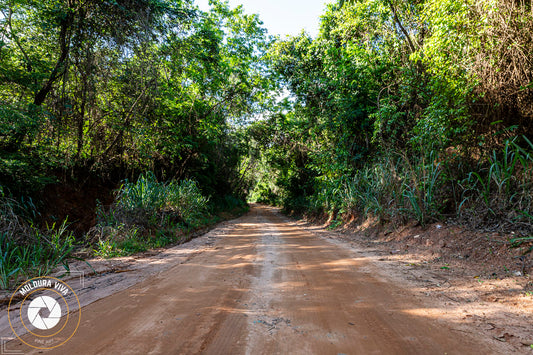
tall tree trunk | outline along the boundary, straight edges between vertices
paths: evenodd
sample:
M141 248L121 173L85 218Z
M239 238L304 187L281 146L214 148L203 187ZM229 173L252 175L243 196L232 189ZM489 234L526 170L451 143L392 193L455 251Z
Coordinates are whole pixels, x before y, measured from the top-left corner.
M50 76L45 84L36 94L34 98L34 105L41 106L50 92L55 81L63 74L66 69L66 65L70 50L71 30L74 19L74 15L72 11L69 11L65 18L61 20L59 37L60 47L60 54L55 66Z
M82 101L78 120L77 145L76 159L78 159L80 155L83 145L84 131L83 133L84 126L84 122L86 106L86 95L85 91L86 89L84 86L84 91L82 95Z
M393 0L389 0L388 3L393 15L394 20L397 24L401 31L404 35L405 36L408 43L410 49L412 53L416 52L416 48L409 34L403 25L398 16L396 8L393 3Z

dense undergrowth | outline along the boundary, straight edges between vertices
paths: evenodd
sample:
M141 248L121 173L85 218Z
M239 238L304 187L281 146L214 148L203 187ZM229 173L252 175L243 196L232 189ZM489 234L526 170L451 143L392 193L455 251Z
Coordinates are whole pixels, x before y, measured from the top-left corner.
M494 150L484 159L480 159L474 164L464 164L464 158L456 156L442 158L432 152L426 159L421 158L415 159L399 155L386 156L378 159L375 163L357 171L352 177L323 181L314 195L309 197L308 206L302 206L311 212L333 214L341 220L347 216L355 215L363 219L375 217L382 223L405 223L410 220L415 220L422 225L451 218L475 228L492 228L496 225L509 230L517 230L527 233L533 232L533 217L530 213L533 209L533 144L524 137L530 148L526 150L517 144L518 139L505 141L504 145L500 151ZM297 209L298 207L287 204L287 208Z
M124 256L187 241L193 232L217 223L225 218L237 216L245 212L248 208L244 201L229 195L218 199L215 204L209 202L209 198L203 196L196 182L189 180L159 182L153 173L149 172L141 175L135 182L125 181L115 193L115 202L110 206L97 205L97 223L88 233L80 238L76 238L68 228L67 219L60 225L55 225L38 228L33 225L28 209L35 207L24 206L2 193L0 197L0 290L14 287L19 281L37 276L44 276L62 266L65 273L70 272L70 261L82 259L76 255L108 257Z
M97 224L89 234L93 241L95 254L102 257L123 256L153 248L161 247L187 239L191 231L212 224L220 220L209 203L209 199L203 196L196 182L189 180L162 182L158 182L153 173L147 173L139 177L136 183L126 181L117 191L115 203L107 209L99 204L97 214ZM225 208L229 210L241 209L245 211L245 206L242 201L227 196Z
M33 208L26 206L22 206L15 200L6 196L0 187L0 289L10 288L21 280L33 277L46 275L59 266L64 266L65 272L69 272L69 261L75 248L75 239L72 233L67 230L67 220L58 226L54 224L43 229L37 228L19 215L26 208Z

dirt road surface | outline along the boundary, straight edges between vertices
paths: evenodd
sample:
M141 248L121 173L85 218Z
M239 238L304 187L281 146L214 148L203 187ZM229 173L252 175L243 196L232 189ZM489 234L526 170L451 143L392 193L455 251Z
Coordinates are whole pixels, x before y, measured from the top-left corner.
M181 264L173 265L129 288L99 300L83 308L81 323L75 335L61 347L48 351L33 350L17 340L8 343L9 352L60 354L360 354L497 354L503 351L496 342L462 331L458 327L459 320L438 318L434 310L426 308L409 289L388 281L377 263L371 262L351 249L312 234L264 206L256 206L245 216L238 219L226 233L208 248L194 255Z

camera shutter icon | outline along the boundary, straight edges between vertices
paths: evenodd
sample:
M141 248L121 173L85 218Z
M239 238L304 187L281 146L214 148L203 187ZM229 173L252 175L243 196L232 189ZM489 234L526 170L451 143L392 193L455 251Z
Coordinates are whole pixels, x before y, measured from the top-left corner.
M36 298L30 303L27 314L30 322L34 327L43 330L47 330L51 329L56 326L59 322L61 317L61 307L59 303L53 298L48 296L41 296ZM43 317L43 313L48 314L48 317ZM48 313L45 311L47 309Z

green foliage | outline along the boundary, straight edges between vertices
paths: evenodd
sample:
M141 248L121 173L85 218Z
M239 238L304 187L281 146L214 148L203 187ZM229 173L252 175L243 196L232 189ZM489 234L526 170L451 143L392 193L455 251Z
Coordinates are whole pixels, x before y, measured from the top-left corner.
M236 197L232 195L224 195L223 199L219 199L213 203L213 207L212 207L214 211L223 212L225 211L233 213L238 213L236 214L247 212L249 209L249 207L245 201Z
M140 176L136 183L125 182L117 192L116 201L113 211L115 218L124 218L125 221L130 219L134 220L132 224L144 224L143 219L147 219L149 223L157 224L161 220L165 225L169 220L181 221L186 224L191 226L195 226L207 210L208 199L203 196L200 191L196 182L189 180L183 180L179 182L173 181L166 183L158 182L155 176L151 171Z
M384 156L373 164L357 170L352 177L344 177L334 180L323 180L316 194L312 196L314 210L318 212L323 211L329 214L336 213L343 215L359 215L364 218L375 217L382 222L400 222L406 219L413 218L423 225L427 222L438 218L443 207L439 201L437 191L442 185L441 166L432 159L426 164L423 159L413 162L402 156L395 158L391 156ZM434 153L430 152L429 158L434 158Z
M58 170L89 170L96 176L116 176L115 181L149 170L157 171L163 176L177 179L192 178L209 194L244 193L239 170L244 145L231 122L242 122L259 111L272 84L264 75L266 70L261 58L270 41L257 15L246 15L241 8L232 9L223 1L213 1L210 11L201 12L189 1L160 0L140 1L78 1L40 2L21 0L0 3L3 15L0 21L0 171L1 180L16 195L34 194L50 181L43 178Z
M195 181L189 180L162 182L158 182L153 172L147 172L139 177L135 183L126 181L117 192L114 205L107 211L100 204L98 208L98 222L91 236L97 240L95 250L95 254L102 257L111 257L121 255L128 255L146 250L151 247L160 247L177 241L179 235L209 223L211 219L209 212L208 199L202 195ZM233 203L232 199L228 200L228 204Z
M353 178L349 180L345 183L345 194L348 204L347 212L356 214L361 210L363 218L372 217L376 217L382 222L393 221L399 218L404 194L402 189L406 186L405 181L405 177L400 174L400 161L395 161L391 156L386 156L371 167L371 165L357 171Z
M438 199L437 192L442 187L441 174L441 168L440 163L436 163L438 157L431 151L427 162L423 159L413 167L409 164L411 176L409 178L410 181L404 184L403 196L407 198L411 206L410 212L415 219L422 225L432 220L435 221L439 217L439 213L442 208Z
M348 216L375 217L382 222L404 223L412 218L422 225L450 216L477 226L495 218L497 225L532 231L531 210L532 165L531 122L531 77L526 53L533 53L533 45L524 41L527 26L533 19L529 6L504 0L475 2L454 0L413 2L365 0L361 1L340 1L335 5L329 5L321 20L321 31L315 40L303 33L274 43L268 53L270 65L277 79L292 95L271 108L271 115L261 122L255 122L248 130L254 151L251 155L256 167L253 177L256 183L251 195L255 200L282 204L286 211L324 213L335 217L333 224L337 225ZM514 138L518 133L526 133L523 138Z
M533 220L529 217L533 208L533 197L531 190L533 183L533 145L525 136L522 142L517 138L505 141L501 149L492 151L486 158L480 159L475 170L469 173L462 183L463 191L463 196L460 206L460 213L466 218L472 218L472 214L484 218L503 218L514 222L530 224Z
M100 239L97 243L95 249L93 249L94 255L103 258L110 258L120 256L122 255L120 249L119 251L116 245L116 242L111 239L106 239L104 240Z
M71 232L66 231L66 220L61 226L57 227L54 225L48 228L45 232L41 232L35 229L31 231L30 237L23 240L9 232L4 232L0 233L0 288L4 289L8 289L19 282L23 278L29 278L37 276L43 276L48 274L61 265L69 272L69 259L75 247L75 240Z
M28 230L27 226L24 222L15 211L19 208L19 204L13 199L5 195L4 188L0 185L0 233L4 234L15 235L19 235L23 236L28 234Z

